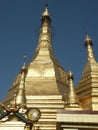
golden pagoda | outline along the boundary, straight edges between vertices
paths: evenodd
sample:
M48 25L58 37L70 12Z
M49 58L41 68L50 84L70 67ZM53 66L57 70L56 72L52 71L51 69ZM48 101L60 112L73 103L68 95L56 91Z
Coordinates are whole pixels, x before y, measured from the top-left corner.
M4 110L0 109L2 113L1 112L2 119L0 121L0 130L13 130L11 129L20 130L54 130L58 129L58 130L62 129L71 130L84 130L88 129L92 130L93 126L95 126L94 130L96 129L98 130L98 64L95 58L93 51L92 45L92 41L87 34L85 41L85 45L87 49L87 62L84 68L82 77L79 83L77 89L74 85L74 79L73 75L71 71L68 72L64 70L57 60L54 54L52 47L52 43L51 20L51 16L48 10L48 6L47 3L45 9L42 14L41 19L41 23L39 36L38 43L35 53L31 61L26 66L25 62L20 71L17 75L9 89L8 93L0 105ZM31 127L31 123L29 119L34 120L38 111L39 116L37 120ZM27 115L28 112L32 107L36 113Z
M85 46L87 50L87 62L84 68L81 80L80 80L78 85L77 92L80 98L80 100L84 109L89 110L98 110L98 62L97 62L95 57L94 54L92 46L93 48L93 44L91 38L87 35L86 34L85 42Z
M67 102L65 106L65 110L58 110L57 113L57 130L98 130L98 63L95 58L93 48L92 49L93 45L91 38L87 35L86 34L85 42L84 44L87 49L87 61L85 66L83 70L82 78L80 80L77 88L74 88L73 77L73 76L72 72L69 72L68 76L69 84L69 88L70 86Z
M36 107L40 109L41 113L41 117L38 123L34 126L36 130L36 126L37 127L40 129L56 129L56 113L58 109L64 109L65 102L64 104L65 93L68 91L67 77L67 73L61 66L58 62L53 52L52 46L52 42L51 23L51 17L48 10L48 6L46 5L45 11L42 13L41 20L40 34L39 35L38 45L35 52L34 56L31 61L27 66L26 64L25 83L25 91L26 103L27 107ZM20 87L21 81L21 71L16 77L11 86L9 90L7 95L3 101L3 105L4 104L7 106L13 100L14 96L14 92L16 92L20 91L16 98L17 99L18 99L24 95L23 92L21 85ZM21 102L23 101L18 101Z

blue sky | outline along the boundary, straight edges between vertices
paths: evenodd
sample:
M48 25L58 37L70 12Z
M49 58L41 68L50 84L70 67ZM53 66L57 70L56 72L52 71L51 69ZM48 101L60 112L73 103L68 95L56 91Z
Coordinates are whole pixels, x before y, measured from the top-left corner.
M40 26L40 21L41 15L45 8L45 0L0 0L0 100L2 100L5 96L13 80L19 71L23 63L23 55L26 54L28 55L27 61L28 63L33 56L38 42L38 34ZM54 49L54 52L59 62L67 72L70 68L74 74L75 87L76 85L77 87L78 82L81 77L83 68L86 62L86 50L84 46L85 32L86 31L87 31L91 38L92 38L94 45L94 52L97 60L98 58L98 0L48 0L49 10L50 13L52 17L52 24L53 38L52 45ZM85 27L84 26L86 26L86 30Z

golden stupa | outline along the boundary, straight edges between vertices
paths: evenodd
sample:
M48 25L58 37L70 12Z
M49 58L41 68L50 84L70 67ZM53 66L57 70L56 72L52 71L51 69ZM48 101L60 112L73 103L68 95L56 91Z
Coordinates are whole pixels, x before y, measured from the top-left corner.
M88 125L85 126L85 121L87 125L88 120L85 119L87 118L83 118L81 122L78 123L78 121L75 122L68 118L68 115L66 118L66 112L71 113L74 118L74 111L76 115L74 120L78 120L78 115L82 118L79 114L83 112L85 116L88 112L91 116L95 114L95 113L91 114L90 111L95 112L96 110L96 115L97 117L93 118L95 120L92 120L91 126L98 124L98 91L98 64L95 58L92 46L92 41L88 35L86 37L85 41L85 45L87 49L87 62L84 68L83 73L81 80L80 80L77 88L75 88L74 83L74 79L73 75L71 71L67 72L62 67L58 62L54 54L52 47L52 43L51 22L51 16L48 10L48 6L47 4L45 10L42 14L41 19L41 24L39 37L38 44L36 51L33 58L32 59L28 65L24 64L20 71L13 82L5 98L2 102L1 106L2 106L11 110L12 110L12 113L17 112L17 107L21 105L21 106L24 105L24 107L29 108L37 108L41 111L41 116L37 123L36 121L32 128L27 127L25 128L25 123L19 119L15 117L15 113L14 115L7 116L7 120L1 119L0 122L0 130L10 130L14 129L17 130L21 130L26 129L27 130L31 129L42 130L54 130L58 129L74 130L78 130L79 123L83 123L84 122L83 126L85 129L89 128L93 128ZM73 124L76 123L77 125L70 126ZM97 130L98 130L98 125L96 125ZM96 124L95 118L96 118L97 122ZM67 123L71 121L71 124Z

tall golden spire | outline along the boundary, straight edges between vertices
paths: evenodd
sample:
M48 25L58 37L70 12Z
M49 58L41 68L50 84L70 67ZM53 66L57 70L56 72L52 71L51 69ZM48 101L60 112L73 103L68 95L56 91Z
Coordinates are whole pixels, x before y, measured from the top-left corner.
M51 24L50 26L51 22L51 17L48 10L48 6L46 3L46 7L45 10L42 14L41 21L41 27L39 37L39 43L37 49L37 50L43 48L51 48L51 42L52 38L51 33Z
M73 75L71 71L70 70L68 74L69 88L69 92L67 100L67 105L66 103L65 109L72 110L76 109L75 110L77 109L80 110L81 108L78 96L77 96L74 86L73 79L74 79Z
M59 81L65 83L64 81L67 80L66 72L64 70L58 62L53 52L52 45L52 41L51 24L51 18L50 14L48 10L48 6L47 3L44 12L42 13L41 20L41 24L39 36L37 49L33 59L31 61L27 68L28 68L28 73L27 71L26 79L28 79L28 80L32 78L32 82L35 82L34 78L35 79L39 81L35 84L39 84L37 83L40 82L40 85L34 86L34 87L36 91L33 91L31 92L35 94L37 92L39 94L43 94L43 93L47 95L48 94L60 94L60 90L63 88L59 86L63 86L65 84L61 85L60 83L56 83ZM53 90L51 89L49 90L45 85L47 81L48 83L50 79L51 81L51 79L55 80L56 78L56 82L53 83L56 84L52 87L54 88ZM41 79L43 79L45 83L44 82L43 84ZM48 80L46 81L46 78L48 78ZM39 90L40 89L41 89L40 93ZM50 81L51 83L53 82ZM51 86L50 84L49 87ZM43 87L40 87L41 86ZM38 88L39 86L39 89Z
M64 100L61 100L66 98L65 96L69 88L68 89L67 80L67 74L66 72L59 63L56 58L53 52L52 46L52 42L51 23L51 19L50 12L49 14L47 3L44 12L42 13L41 20L41 24L38 41L38 45L35 53L34 56L30 62L26 67L26 77L25 74L25 67L22 68L22 72L17 75L6 97L3 102L6 104L13 99L12 98L13 91L17 90L19 84L19 90L17 94L16 100L17 102L16 103L20 105L24 103L25 96L26 94L26 103L27 107L36 107L41 109L42 110L41 113L42 113L41 122L40 122L36 125L39 126L39 129L47 129L47 125L45 127L45 124L48 124L50 130L52 130L56 128L55 126L56 114L57 109L61 109L64 108ZM25 88L25 95L24 92L24 86ZM52 121L52 126L50 123ZM51 121L50 120L50 115L51 117ZM47 112L49 113L47 116Z

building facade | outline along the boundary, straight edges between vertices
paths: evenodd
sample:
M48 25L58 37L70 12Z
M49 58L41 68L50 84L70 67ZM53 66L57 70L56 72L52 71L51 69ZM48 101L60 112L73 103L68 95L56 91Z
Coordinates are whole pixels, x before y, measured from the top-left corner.
M98 130L98 64L95 58L93 50L92 41L90 37L86 34L85 42L85 46L87 50L87 62L84 68L82 76L80 80L77 88L75 88L74 83L74 77L71 71L67 72L64 69L58 62L54 54L52 47L52 43L51 22L51 16L48 10L48 5L46 5L45 11L42 13L41 20L40 32L38 41L38 45L36 49L35 53L33 57L28 65L24 64L20 71L13 82L5 98L0 105L1 105L1 112L4 112L1 115L0 126L0 130L13 130L11 129L20 130L24 129L29 130L29 129L42 130L61 130L59 129L68 130L94 130ZM37 121L33 123L32 128L26 124L30 124L29 116L27 116L27 112L29 108L35 108L40 110L41 116ZM30 117L32 118L32 112Z

